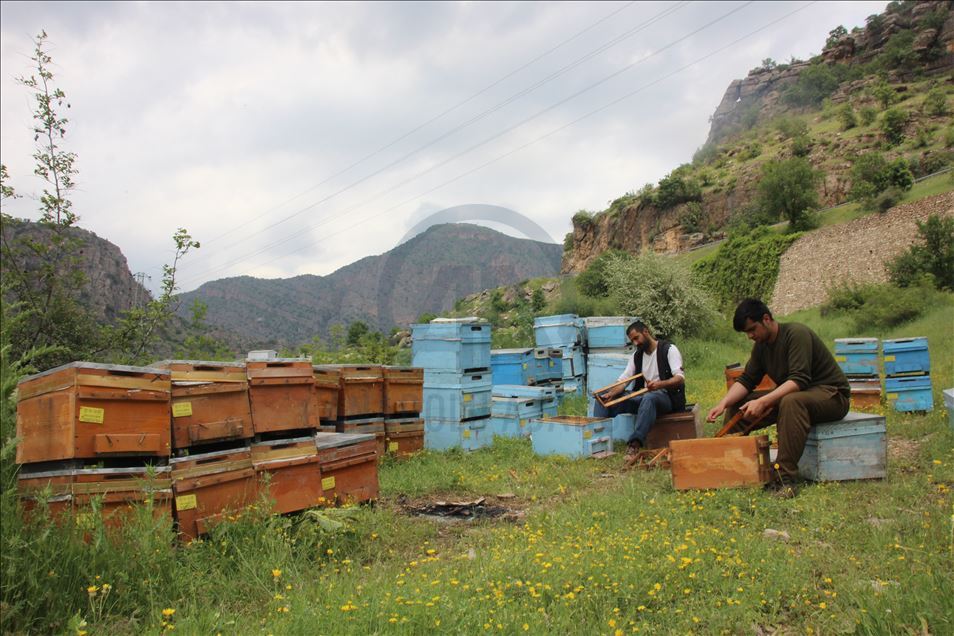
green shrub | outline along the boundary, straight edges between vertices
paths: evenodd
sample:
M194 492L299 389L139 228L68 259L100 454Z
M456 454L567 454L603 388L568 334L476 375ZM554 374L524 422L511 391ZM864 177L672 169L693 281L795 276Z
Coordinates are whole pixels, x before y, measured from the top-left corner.
M708 142L698 149L697 149L692 158L692 164L695 166L703 165L712 161L719 155L720 151L719 147L714 142Z
M908 120L908 115L905 110L898 108L893 108L888 110L883 114L882 119L881 128L887 141L892 145L900 144L904 138L904 129Z
M563 246L564 252L572 252L574 245L574 232L568 232L565 236L563 242Z
M655 197L655 203L662 210L668 209L684 202L701 200L701 187L687 174L689 166L681 166L659 181Z
M576 277L576 285L580 292L594 298L604 298L608 296L610 291L607 275L607 270L611 263L617 259L631 258L630 253L617 249L610 249L600 254L590 262L586 269Z
M693 233L701 231L703 222L705 219L705 215L701 202L693 201L686 204L685 209L680 213L679 222L685 232L689 233Z
M857 119L854 111L852 107L849 103L845 103L839 110L838 114L842 129L847 130L851 129L857 126Z
M578 289L575 278L569 277L561 281L560 295L548 310L552 314L575 314L579 316L604 316L619 315L619 311L613 298L595 298L585 295Z
M896 206L903 199L903 191L899 188L895 187L891 187L879 194L874 200L874 208L879 212L883 213Z
M908 163L903 157L897 157L888 167L887 181L890 185L903 191L909 191L913 186L914 178Z
M933 87L927 94L924 100L923 108L925 113L932 116L943 116L948 114L949 110L946 93L941 87Z
M730 308L745 297L756 297L767 298L771 296L778 274L781 255L798 238L799 234L778 234L765 227L759 227L750 231L734 233L711 255L696 262L693 266L693 276L698 285L708 290L722 307Z
M584 209L582 209L573 215L572 221L575 226L583 227L584 228L593 225L594 219L594 214Z
M801 135L807 135L809 130L808 125L803 118L791 116L781 116L775 120L775 127L786 139Z
M802 230L810 228L812 223L811 211L816 207L818 198L815 188L821 174L814 170L807 159L800 157L794 157L789 159L768 162L764 167L762 177L758 187L760 204L769 212L788 219L793 230Z
M915 68L918 62L913 46L915 35L911 29L905 29L893 34L884 45L881 52L876 58L876 62L883 70L902 69L909 70Z
M851 194L853 198L860 199L867 198L878 194L888 186L888 163L882 154L878 152L870 152L859 157L854 163L851 170L852 180Z
M616 260L609 265L607 274L612 296L623 315L638 315L658 334L673 336L688 336L700 334L717 318L712 302L707 293L693 285L688 271L673 261L650 252L644 252L634 259Z
M801 72L796 82L783 92L783 100L795 106L817 106L839 86L839 80L830 66L822 63L814 63Z
M954 147L954 125L949 125L945 130L944 143L946 148Z
M917 148L922 148L930 146L933 140L933 132L926 126L919 126L916 131L914 139L912 143L912 147Z
M813 144L811 138L806 134L801 134L794 137L792 141L792 151L794 156L799 157L805 157L810 154Z
M916 161L910 165L913 175L918 178L933 174L954 163L954 152L947 150L941 150L939 151L928 151L923 153L918 156Z
M843 315L851 318L855 333L868 333L891 329L920 317L941 300L939 294L929 285L921 284L902 289L888 284L849 284L829 291L829 299L821 308L822 315Z
M860 108L859 115L862 125L868 126L874 122L877 117L877 111L874 107L868 106Z
M881 81L870 88L869 91L870 95L879 103L882 109L886 109L897 100L897 94L894 88L882 79Z
M918 240L905 252L886 265L892 281L902 287L915 286L927 276L938 289L954 290L954 218L931 215L926 222L918 222Z

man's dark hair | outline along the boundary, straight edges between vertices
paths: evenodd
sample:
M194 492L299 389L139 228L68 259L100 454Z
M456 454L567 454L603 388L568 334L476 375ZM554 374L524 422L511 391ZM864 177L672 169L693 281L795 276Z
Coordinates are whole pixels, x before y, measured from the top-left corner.
M648 329L646 324L640 320L636 320L629 325L626 329L627 336L631 331L643 332L641 331Z
M740 302L735 311L733 322L733 326L736 332L743 332L747 320L751 320L754 322L760 322L766 314L772 319L772 313L763 301L751 297Z

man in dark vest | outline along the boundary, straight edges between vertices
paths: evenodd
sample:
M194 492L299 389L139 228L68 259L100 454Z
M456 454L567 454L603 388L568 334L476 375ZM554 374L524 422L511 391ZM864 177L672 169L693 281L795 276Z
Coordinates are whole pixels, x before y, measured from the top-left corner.
M734 330L745 333L754 344L744 371L717 405L709 411L707 420L712 422L728 408L737 405L746 418L764 427L776 422L779 446L774 480L767 485L777 496L790 497L796 494L794 484L799 478L798 463L803 453L807 438L812 426L821 423L841 420L849 410L850 388L846 377L819 336L808 327L798 323L780 323L775 321L768 307L759 299L745 299L736 308L733 322ZM772 379L778 387L766 394L753 393L763 374Z
M630 458L644 445L647 434L656 421L657 416L684 410L686 402L683 362L681 354L674 344L664 339L656 340L642 321L637 320L627 327L627 337L636 349L625 370L619 377L618 381L641 373L642 377L635 380L631 390L646 388L648 392L608 408L596 401L594 412L595 417L613 417L622 413L636 413L635 431L628 441ZM626 389L626 385L621 385L604 393L609 398L618 396Z

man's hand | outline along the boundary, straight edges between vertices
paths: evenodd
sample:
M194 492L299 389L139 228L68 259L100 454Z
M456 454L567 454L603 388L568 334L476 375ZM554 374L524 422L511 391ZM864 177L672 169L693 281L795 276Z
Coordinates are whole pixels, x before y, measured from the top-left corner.
M708 414L706 418L708 422L714 422L725 410L725 406L720 403L711 409Z
M739 410L743 413L745 418L750 421L759 420L769 413L772 407L769 403L760 398L759 399L753 400L742 405Z
M653 391L663 389L664 387L661 381L657 380L650 380L645 383L645 386L648 391Z

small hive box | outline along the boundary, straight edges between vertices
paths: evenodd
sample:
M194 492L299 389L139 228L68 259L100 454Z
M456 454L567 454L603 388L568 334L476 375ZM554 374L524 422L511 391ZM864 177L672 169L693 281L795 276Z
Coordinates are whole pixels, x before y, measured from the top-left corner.
M864 479L884 479L887 473L886 423L883 416L849 412L841 421L814 425L809 432L804 451L798 465L800 476L813 481L834 481Z
M333 433L318 433L315 437L321 475L322 496L325 502L353 503L377 499L379 491L377 442L373 436L361 434Z
M336 422L336 432L340 433L373 435L376 441L376 448L379 456L383 456L386 451L386 430L384 417L378 416L374 417L364 418Z
M251 450L253 466L260 483L264 484L263 478L267 472L268 493L273 505L273 511L280 514L295 512L320 505L326 502L321 485L320 461L314 439L314 436L282 440L274 440L253 444Z
M213 525L222 520L230 513L238 512L255 502L258 496L258 485L249 447L244 447L197 454L170 460L173 488L175 496L175 512L180 535L185 539L191 540L207 533Z
M174 449L183 449L197 445L228 440L250 439L253 435L253 431L245 365L239 362L232 363L167 360L153 364L156 368L167 369L171 374L172 445Z
M315 365L313 371L318 409L318 415L321 422L332 423L338 419L338 399L340 388L340 371L334 368Z
M580 377L586 375L586 365L582 347L580 346L568 347L559 349L562 353L562 375L563 379L571 379Z
M613 317L588 317L583 319L585 324L587 344L590 349L608 349L623 348L629 346L630 342L625 330L637 318L617 316Z
M16 452L16 462L21 464L41 462L123 456L168 457L171 451L170 426L170 375L168 371L152 368L75 362L23 379L18 385L17 424L16 431L20 440Z
M491 351L491 363L492 381L494 385L530 385L536 380L536 366L533 354L534 349L526 348L515 348L513 349L497 349Z
M582 321L576 314L562 314L560 315L542 316L534 318L534 335L536 345L540 347L571 347L583 344L583 336Z
M878 375L878 350L879 340L875 338L841 338L835 340L835 349L834 358L846 376L869 377Z
M556 416L534 419L531 423L532 428L531 439L534 452L540 455L560 455L577 458L586 457L603 457L612 453L613 419L570 416Z
M362 418L372 416L380 416L384 411L384 377L383 368L379 365L323 365L319 368L335 370L339 373L339 385L337 415L339 421L351 418Z
M653 449L666 448L672 440L692 439L702 437L702 425L699 413L699 407L695 404L688 404L683 412L672 413L658 417L646 436L645 445L646 449Z
M383 370L384 382L384 415L393 416L399 414L419 414L423 407L423 387L424 379L423 368L385 366Z
M893 407L895 411L904 412L933 411L933 393L931 376L926 375L920 376L896 377L889 377L885 379L885 396L887 400Z
M856 409L875 409L880 407L882 395L881 382L879 378L853 378L849 379L851 408Z
M426 448L436 450L447 450L453 448L460 448L468 451L477 450L491 445L493 441L493 430L489 425L491 417L485 417L466 421L445 420L425 418L425 433L424 442Z
M70 512L78 521L91 512L93 499L98 499L100 511L105 527L116 528L121 527L134 506L143 505L151 506L154 518L159 519L164 517L172 520L172 492L168 466L154 467L108 468L91 468L69 469L39 472L24 471L18 477L18 488L21 497L25 499L26 509L31 510L39 492L48 490L52 497L48 500L51 513L55 516Z
M488 371L459 373L453 372L435 372L425 371L425 383L423 388L424 404L422 412L427 420L458 421L487 417L491 414L492 400L492 382L491 375Z
M256 434L290 430L316 429L320 424L313 366L308 359L274 359L260 361L248 360L246 364L253 429Z
M408 456L424 449L424 419L416 418L385 419L385 430L386 452L400 456Z
M412 325L412 366L430 370L464 371L473 370L489 371L490 367L491 325L479 319L471 317L458 319L436 319L430 323Z
M763 435L753 436L735 436L670 441L672 481L675 490L719 488L762 485L771 479L768 436Z
M906 338L887 340L883 340L884 371L886 377L890 377L906 375L922 375L930 373L930 363L927 337Z

